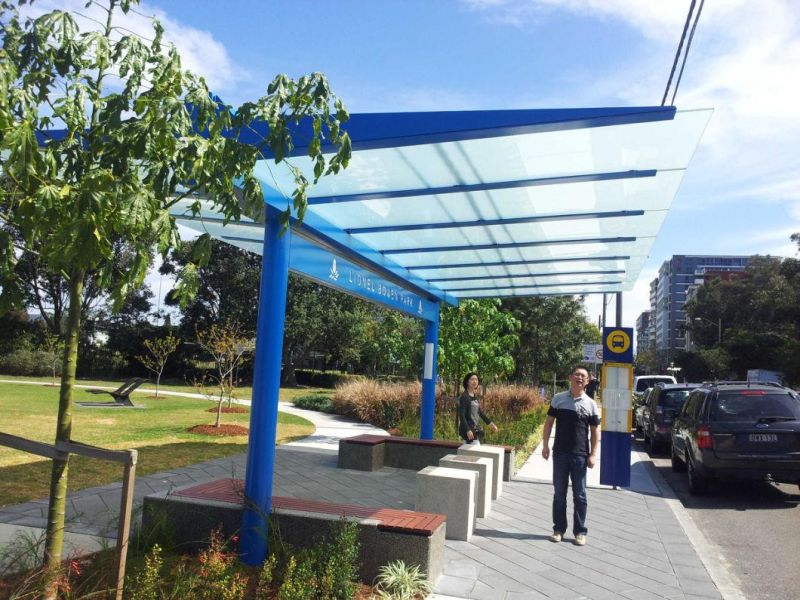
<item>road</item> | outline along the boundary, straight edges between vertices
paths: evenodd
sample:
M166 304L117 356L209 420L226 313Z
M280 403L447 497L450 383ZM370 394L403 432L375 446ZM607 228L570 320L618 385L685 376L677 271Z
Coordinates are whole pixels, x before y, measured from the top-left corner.
M740 587L748 600L767 600L800 598L800 491L796 485L762 483L718 483L704 496L689 495L685 473L672 473L668 453L650 457L657 469L667 481L704 535L719 549L730 570L738 576ZM637 450L645 451L639 439L634 445Z

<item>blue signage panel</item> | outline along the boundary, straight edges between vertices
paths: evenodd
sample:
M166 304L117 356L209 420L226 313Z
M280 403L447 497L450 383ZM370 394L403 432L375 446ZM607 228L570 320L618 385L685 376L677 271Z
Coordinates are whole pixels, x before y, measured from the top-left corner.
M296 235L292 235L289 269L322 284L425 320L432 321L437 318L439 309L438 304L417 295L371 272Z
M603 327L603 362L633 363L633 328L611 327Z

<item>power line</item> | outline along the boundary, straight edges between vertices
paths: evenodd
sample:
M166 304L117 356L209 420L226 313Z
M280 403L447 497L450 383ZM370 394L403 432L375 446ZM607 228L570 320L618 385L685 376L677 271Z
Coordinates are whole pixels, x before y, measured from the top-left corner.
M696 0L692 0L687 16L686 20L672 67L670 73L666 88L662 99L661 106L664 106L671 86L673 77L678 63L689 26L696 2Z
M671 101L671 104L674 105L675 99L682 77L693 38L704 4L704 0L701 0L689 37L684 55L682 64L676 82Z

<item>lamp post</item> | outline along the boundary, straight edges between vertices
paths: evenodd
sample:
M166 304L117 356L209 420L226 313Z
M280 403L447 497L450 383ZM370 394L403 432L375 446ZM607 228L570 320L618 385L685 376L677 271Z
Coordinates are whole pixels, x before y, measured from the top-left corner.
M718 341L717 345L721 347L722 333L722 319L720 316L716 323L718 330ZM712 320L702 317L694 317L694 321L697 323L704 321L708 323L715 324Z

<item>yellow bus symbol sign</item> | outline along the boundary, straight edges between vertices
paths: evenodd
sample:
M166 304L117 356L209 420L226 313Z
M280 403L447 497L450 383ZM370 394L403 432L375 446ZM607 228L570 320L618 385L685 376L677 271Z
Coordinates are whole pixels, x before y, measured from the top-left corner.
M627 332L620 330L613 330L606 336L606 347L612 352L618 354L623 354L627 352L631 345L631 340Z

